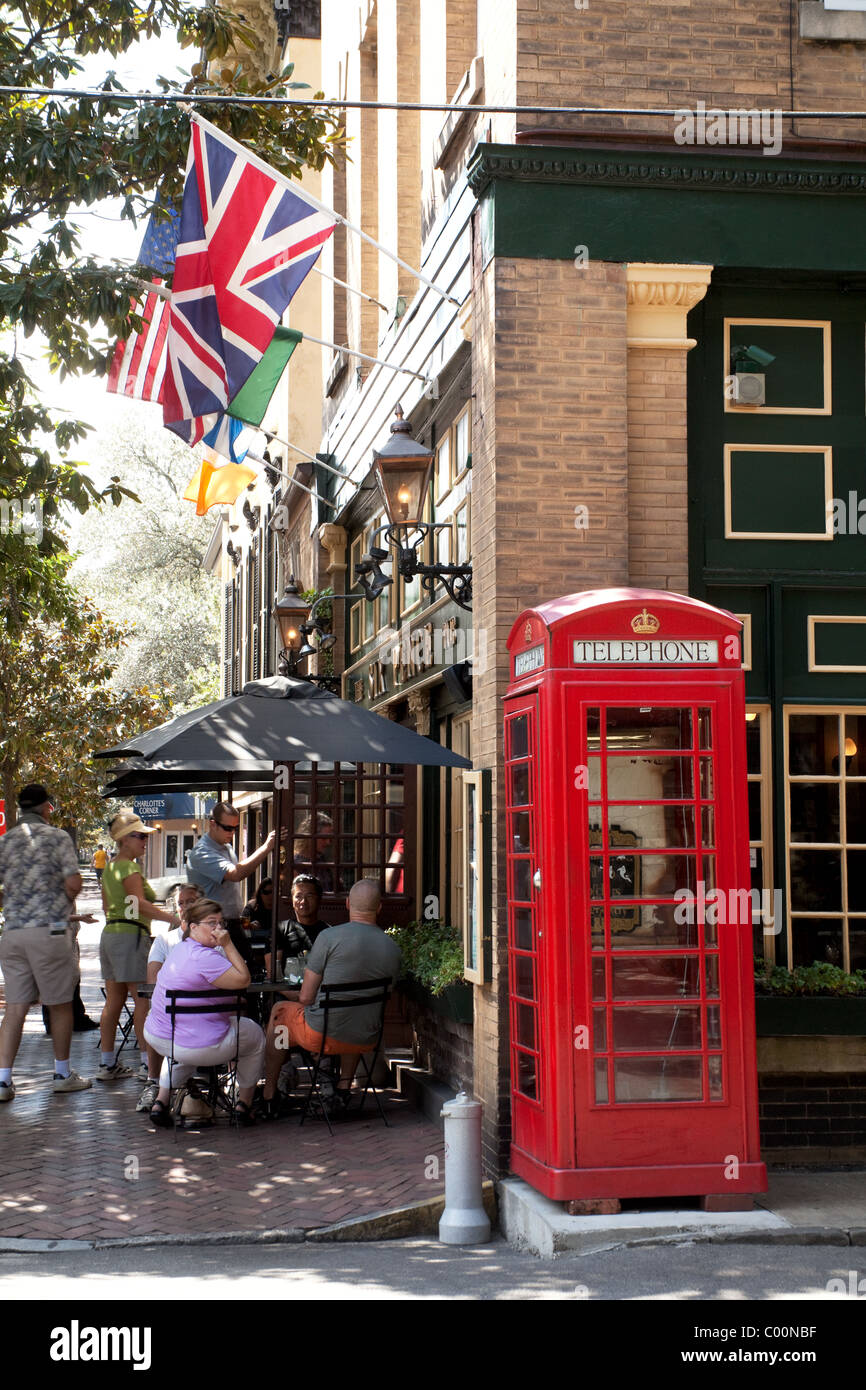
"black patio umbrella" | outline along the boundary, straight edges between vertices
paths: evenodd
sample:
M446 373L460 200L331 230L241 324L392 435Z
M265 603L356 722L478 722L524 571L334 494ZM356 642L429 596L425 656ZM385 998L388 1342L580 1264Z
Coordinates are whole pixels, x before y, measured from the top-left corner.
M114 794L173 789L211 788L219 784L241 791L245 780L260 778L267 768L268 780L258 785L272 788L274 763L312 761L334 763L373 762L471 768L470 761L426 737L301 679L274 677L246 684L241 694L230 696L178 717L165 724L98 753L93 757L133 760L126 763L110 785L118 789ZM274 894L271 948L272 971L276 972L276 939L278 895Z
M178 717L165 724L93 755L98 758L133 758L167 773L189 770L214 777L260 772L261 765L292 761L377 762L470 768L470 761L426 737L301 679L274 677L246 684L241 694L230 696Z
M150 763L143 759L134 759L107 770L108 779L100 794L105 798L119 798L189 792L209 793L230 785L233 792L270 792L273 788L273 765L268 762L236 772L223 770L218 773L190 766L167 766L158 761Z

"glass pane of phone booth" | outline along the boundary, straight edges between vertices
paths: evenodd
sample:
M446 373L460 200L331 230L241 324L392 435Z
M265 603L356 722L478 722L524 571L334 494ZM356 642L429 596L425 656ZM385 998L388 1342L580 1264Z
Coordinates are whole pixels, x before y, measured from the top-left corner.
M700 705L623 707L600 705L587 710L589 854L595 1104L723 1101L718 921L706 921L704 903L716 884L714 725L712 709Z
M539 984L535 898L532 879L536 868L536 807L533 770L535 731L535 702L532 698L525 707L506 719L506 807L507 825L506 846L509 886L509 917L512 1072L513 1085L519 1096L534 1101L540 1100Z

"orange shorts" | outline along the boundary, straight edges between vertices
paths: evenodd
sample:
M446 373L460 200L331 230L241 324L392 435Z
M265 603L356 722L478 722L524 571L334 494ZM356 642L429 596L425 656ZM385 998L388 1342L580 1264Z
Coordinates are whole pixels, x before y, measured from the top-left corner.
M321 1048L322 1035L307 1025L304 1010L304 1006L296 1002L285 1002L275 1006L271 1013L269 1026L287 1028L289 1045L299 1046L306 1051L318 1054ZM334 1038L328 1038L324 1049L325 1055L359 1055L372 1050L372 1046L339 1041Z

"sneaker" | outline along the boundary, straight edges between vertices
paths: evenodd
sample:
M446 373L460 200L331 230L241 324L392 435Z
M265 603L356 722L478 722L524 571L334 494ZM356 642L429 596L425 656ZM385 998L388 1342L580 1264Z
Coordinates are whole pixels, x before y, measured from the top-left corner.
M73 1027L73 1032L84 1032L98 1030L101 1024L97 1021L85 1016L75 1023Z
M159 1088L159 1084L158 1080L148 1080L140 1095L139 1099L135 1108L137 1112L141 1112L150 1111L157 1097Z
M115 1061L113 1066L108 1066L101 1062L97 1072L96 1079L102 1082L110 1082L118 1080L128 1079L134 1075L133 1069Z
M287 1096L296 1089L298 1082L298 1072L297 1068L290 1060L282 1065L277 1084L277 1089L281 1095Z
M53 1088L54 1092L62 1093L79 1091L91 1088L92 1080L79 1076L75 1071L71 1071L68 1076L64 1077L54 1073Z
M137 1072L137 1077L140 1081L145 1082L149 1080L149 1070L146 1062L141 1062Z
M0 1103L11 1101L15 1095L15 1088L13 1083L9 1082L0 1082Z

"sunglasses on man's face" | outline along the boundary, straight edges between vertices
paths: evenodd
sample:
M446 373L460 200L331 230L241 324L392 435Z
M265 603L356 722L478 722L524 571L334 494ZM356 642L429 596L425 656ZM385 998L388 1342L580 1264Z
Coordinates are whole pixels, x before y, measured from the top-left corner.
M232 825L225 824L214 819L214 823L221 829L230 833L234 833L238 830L239 822Z

